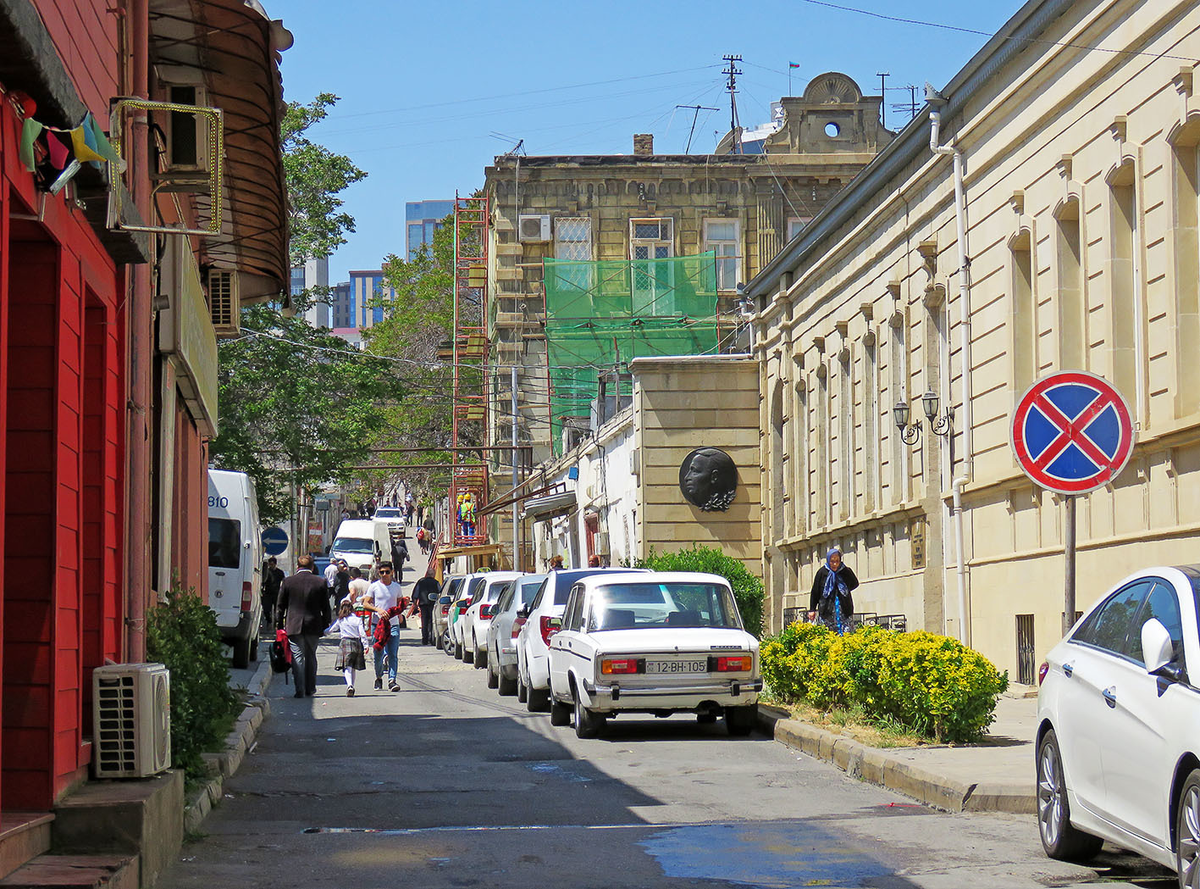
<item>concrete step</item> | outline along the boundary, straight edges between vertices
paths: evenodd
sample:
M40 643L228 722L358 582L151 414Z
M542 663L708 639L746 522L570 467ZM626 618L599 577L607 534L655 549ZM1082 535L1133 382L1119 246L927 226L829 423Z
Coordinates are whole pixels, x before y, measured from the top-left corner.
M5 813L0 818L0 877L6 876L34 858L48 851L51 847L51 822L55 819L51 813Z
M19 868L0 882L1 889L45 889L50 886L57 889L139 889L139 872L137 858L106 855L63 855L43 854Z

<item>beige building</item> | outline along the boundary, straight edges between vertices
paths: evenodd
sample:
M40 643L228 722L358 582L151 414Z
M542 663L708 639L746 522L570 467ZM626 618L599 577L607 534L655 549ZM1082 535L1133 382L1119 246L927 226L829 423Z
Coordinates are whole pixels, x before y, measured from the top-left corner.
M526 501L523 515L530 524L535 566L540 570L557 554L569 565L583 567L594 554L606 565L626 565L655 551L661 553L690 548L694 544L719 548L744 562L755 575L761 571L759 436L759 363L745 355L636 358L630 364L634 390L632 402L559 459L543 465L546 494ZM717 448L727 453L736 468L736 492L727 509L704 510L688 503L680 489L681 464L698 448ZM720 398L713 397L713 377L722 379Z
M1018 468L1009 443L1010 414L1023 391L1036 379L1058 369L1085 369L1112 381L1130 402L1139 431L1133 458L1113 484L1078 499L1078 609L1084 609L1126 574L1143 565L1195 562L1200 528L1200 331L1197 223L1200 98L1194 94L1195 59L1200 59L1200 8L1189 2L1034 0L1024 6L926 108L941 113L939 144L962 154L966 241L958 240L953 153L933 153L929 117L922 114L748 286L757 307L755 351L762 361L765 566L775 628L783 607L803 602L827 546L840 543L864 586L854 595L860 611L905 612L910 625L964 637L1018 681L1030 682L1043 653L1061 637L1064 578L1062 498L1036 488ZM940 417L950 407L951 436L937 436L923 419L922 394L935 393ZM903 401L923 428L914 446L903 442L892 412ZM960 516L966 558L960 558L954 532ZM952 515L956 479L961 490L962 511ZM969 281L961 273L960 246L967 259Z

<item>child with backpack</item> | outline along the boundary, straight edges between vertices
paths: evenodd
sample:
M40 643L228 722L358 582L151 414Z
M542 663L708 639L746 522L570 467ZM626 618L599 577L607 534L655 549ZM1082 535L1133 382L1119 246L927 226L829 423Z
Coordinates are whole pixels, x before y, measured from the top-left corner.
M355 612L353 604L348 600L340 603L335 622L324 632L329 633L336 629L340 632L341 640L335 668L343 671L347 686L346 697L353 697L355 693L355 680L357 670L366 670L365 652L368 641L367 634L361 618Z

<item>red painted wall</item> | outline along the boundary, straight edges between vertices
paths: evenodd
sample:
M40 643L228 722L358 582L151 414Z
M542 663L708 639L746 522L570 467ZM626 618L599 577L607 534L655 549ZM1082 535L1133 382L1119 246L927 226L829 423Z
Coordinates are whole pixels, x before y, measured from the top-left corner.
M119 65L118 46L119 16L115 9L121 5L113 0L32 0L81 98L90 111L107 127L109 99L119 94L118 77Z

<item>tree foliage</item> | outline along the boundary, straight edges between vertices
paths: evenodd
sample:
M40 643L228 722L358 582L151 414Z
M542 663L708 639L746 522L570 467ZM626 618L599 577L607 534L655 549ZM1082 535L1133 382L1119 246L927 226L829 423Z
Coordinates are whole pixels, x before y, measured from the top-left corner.
M356 231L353 216L341 209L344 201L338 196L351 185L365 178L367 173L359 168L346 156L335 153L308 138L305 132L328 115L328 110L340 99L331 93L321 93L311 103L288 103L281 126L283 161L289 200L290 252L292 266L301 265L306 259L325 258L346 241L345 235Z
M452 442L453 363L439 357L439 350L451 342L454 322L454 243L452 215L436 231L432 245L422 247L411 260L392 254L384 262L385 283L395 290L395 300L384 298L375 303L384 310L384 320L364 332L371 352L401 360L407 390L388 405L385 433L380 443L395 447L449 448ZM432 471L394 471L392 477L402 474L407 482L421 494L431 491ZM477 367L460 365L464 385L471 391L481 392L482 376ZM449 462L450 451L428 451L412 462ZM465 305L463 313L467 323L481 324L479 306ZM482 443L482 428L468 430L467 443Z
M219 374L221 415L220 434L212 444L213 458L219 467L247 472L256 481L262 522L283 521L289 514L289 483L310 490L330 481L347 481L347 466L364 462L376 434L385 421L380 404L403 391L387 362L353 354L344 340L311 326L302 317L287 317L272 306L260 305L242 310L243 337L220 342Z

